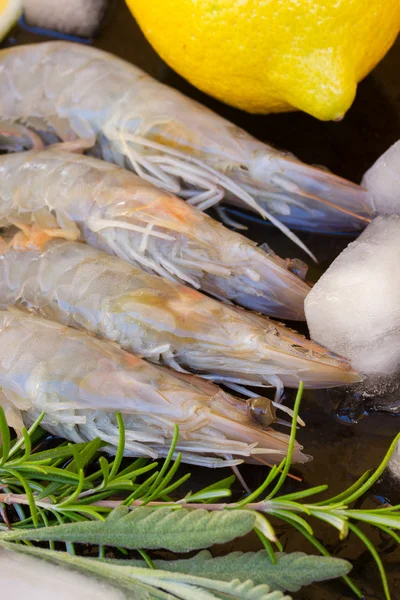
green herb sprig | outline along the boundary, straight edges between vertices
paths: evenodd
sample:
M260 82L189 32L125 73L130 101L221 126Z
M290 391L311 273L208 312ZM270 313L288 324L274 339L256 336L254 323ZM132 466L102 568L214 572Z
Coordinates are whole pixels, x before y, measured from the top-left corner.
M18 512L19 521L13 524L11 531L3 531L1 538L4 542L31 541L47 541L52 549L56 541L65 542L68 552L75 553L75 543L91 543L100 546L99 556L104 556L104 546L139 550L143 559L140 564L148 568L154 566L146 551L162 548L181 553L210 547L214 544L228 541L254 530L262 541L271 565L278 565L280 556L274 549L282 550L270 518L276 518L298 530L325 558L330 554L315 536L312 524L322 520L338 530L340 539L344 539L350 532L357 536L370 552L379 570L386 600L390 600L390 592L384 567L379 554L366 534L359 528L358 523L363 522L379 529L400 543L400 505L376 509L356 509L353 504L370 490L385 469L400 438L400 434L396 437L378 468L363 475L348 489L342 493L324 500L310 503L309 498L327 491L326 485L283 495L278 495L289 472L296 434L296 420L303 390L302 384L296 398L287 457L278 465L274 466L261 486L238 502L226 502L231 495L232 476L196 492L190 492L177 501L170 498L191 474L174 480L181 461L180 453L173 459L179 433L177 426L168 456L160 469L158 463L142 459L135 460L126 468L121 467L125 438L122 418L118 415L120 439L115 458L110 462L103 456L98 457L98 468L92 469L104 443L97 439L84 444L63 444L54 449L40 452L32 451L32 441L37 433L43 414L39 417L29 430L24 430L22 439L12 445L4 414L0 409L0 431L3 441L0 465L0 481L4 492L0 496L4 508L11 503ZM346 570L341 573L357 597L362 598L362 591L347 577Z

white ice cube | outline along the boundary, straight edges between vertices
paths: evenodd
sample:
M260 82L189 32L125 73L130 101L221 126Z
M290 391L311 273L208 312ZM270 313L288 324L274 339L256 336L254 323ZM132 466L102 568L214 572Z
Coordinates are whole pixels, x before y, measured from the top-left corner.
M305 300L305 309L307 321L312 339L350 360L354 368L368 375L378 374L390 375L400 371L400 216L395 215L387 217L377 217L358 238L342 252L316 284Z
M374 164L365 174L362 180L362 186L367 189L371 204L376 214L379 215L400 214L400 140L389 148Z
M105 11L107 0L23 0L24 16L29 25L55 30L64 33L90 37L98 27Z

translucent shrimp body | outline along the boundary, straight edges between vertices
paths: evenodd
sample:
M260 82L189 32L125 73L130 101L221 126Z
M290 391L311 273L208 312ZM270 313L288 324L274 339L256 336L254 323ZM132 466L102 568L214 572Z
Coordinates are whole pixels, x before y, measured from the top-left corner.
M97 49L66 42L49 42L40 44L14 47L0 52L0 115L17 120L29 117L44 118L63 140L81 137L99 141L98 151L105 160L128 166L154 183L186 198L203 210L223 200L239 204L269 219L302 245L283 223L294 228L332 232L362 229L370 220L371 212L365 191L356 185L317 168L304 165L292 155L275 150L191 99L151 78L135 66Z
M64 324L87 330L117 343L134 354L181 371L189 370L219 381L244 385L266 385L298 387L301 379L307 388L324 388L349 383L359 378L345 361L280 324L264 317L225 305L183 285L149 274L86 244L61 240L46 241L40 250L8 249L0 257L0 307L5 308L12 305L27 306L41 315Z
M109 444L109 449L113 451L118 442L117 411L122 414L126 430L125 455L130 456L145 456L153 458L166 455L173 436L174 424L178 424L180 433L177 447L186 462L211 467L234 465L244 461L257 461L280 462L287 452L288 436L270 429L263 429L253 421L244 402L226 393L210 382L193 376L175 373L137 358L114 345L65 326L17 311L0 312L0 385L2 392L1 402L4 406L9 424L19 429L22 420L27 426L44 410L46 414L42 424L48 431L76 442L90 440L98 436ZM309 458L301 453L301 447L297 444L294 457L297 462L304 462Z
M292 270L304 275L307 267L300 261L283 260L270 251L265 251L243 236L230 230L178 198L158 188L127 170L92 157L50 149L42 151L32 151L0 156L0 225L16 224L20 227L34 223L47 230L70 239L80 238L148 271L175 280L180 280L224 300L230 300L248 308L281 318L304 320L304 299L311 288Z

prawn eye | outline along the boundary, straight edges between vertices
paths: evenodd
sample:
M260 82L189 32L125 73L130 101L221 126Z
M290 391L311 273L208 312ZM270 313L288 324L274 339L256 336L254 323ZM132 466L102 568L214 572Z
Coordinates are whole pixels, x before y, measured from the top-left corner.
M271 400L267 398L259 396L248 400L249 413L252 419L257 423L263 427L267 427L271 425L276 419L276 410Z

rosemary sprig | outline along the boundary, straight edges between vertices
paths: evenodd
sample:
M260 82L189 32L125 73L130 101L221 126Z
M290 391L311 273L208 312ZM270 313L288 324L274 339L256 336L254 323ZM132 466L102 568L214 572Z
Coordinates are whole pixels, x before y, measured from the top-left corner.
M276 533L270 521L270 516L289 524L300 532L322 555L329 556L328 550L314 536L314 522L322 521L338 529L340 539L344 539L350 532L358 537L370 552L379 570L386 600L391 598L384 568L378 553L365 533L356 524L361 521L380 529L399 543L400 538L396 531L400 530L400 506L369 510L354 508L354 502L367 493L384 471L400 438L400 434L396 437L377 469L366 473L354 484L340 494L324 500L310 503L309 498L326 492L328 486L320 486L288 494L278 495L290 469L290 462L295 441L296 419L293 418L288 454L281 464L272 468L264 482L248 496L237 502L225 502L231 495L232 476L178 500L171 499L170 494L178 489L190 474L174 480L181 458L179 453L173 462L179 432L177 426L169 453L161 468L155 462L139 459L122 468L124 441L123 419L119 416L120 440L116 456L111 463L103 456L97 457L103 443L98 439L86 444L63 444L51 450L35 452L32 448L31 437L36 434L42 415L19 441L12 444L3 412L0 408L0 431L3 441L0 465L0 481L4 491L0 496L0 503L17 507L29 506L29 513L26 517L19 507L19 521L12 525L13 532L3 534L3 539L14 540L42 539L52 543L56 540L65 541L67 550L74 551L73 543L85 541L84 536L96 522L105 522L107 515L120 506L151 511L162 509L192 511L194 520L198 510L224 514L231 511L250 511L254 516L252 527L261 539L272 563L276 563L274 544L279 548ZM363 592L346 576L345 581L360 599ZM298 414L303 389L300 385L294 408L294 415ZM120 547L118 540L113 543L112 530L105 544ZM146 564L151 566L151 558L143 554ZM162 536L159 547L168 547ZM100 554L104 554L104 541L97 541L102 547ZM98 468L92 472L98 458ZM65 527L69 534L63 538ZM138 548L142 553L148 548Z

